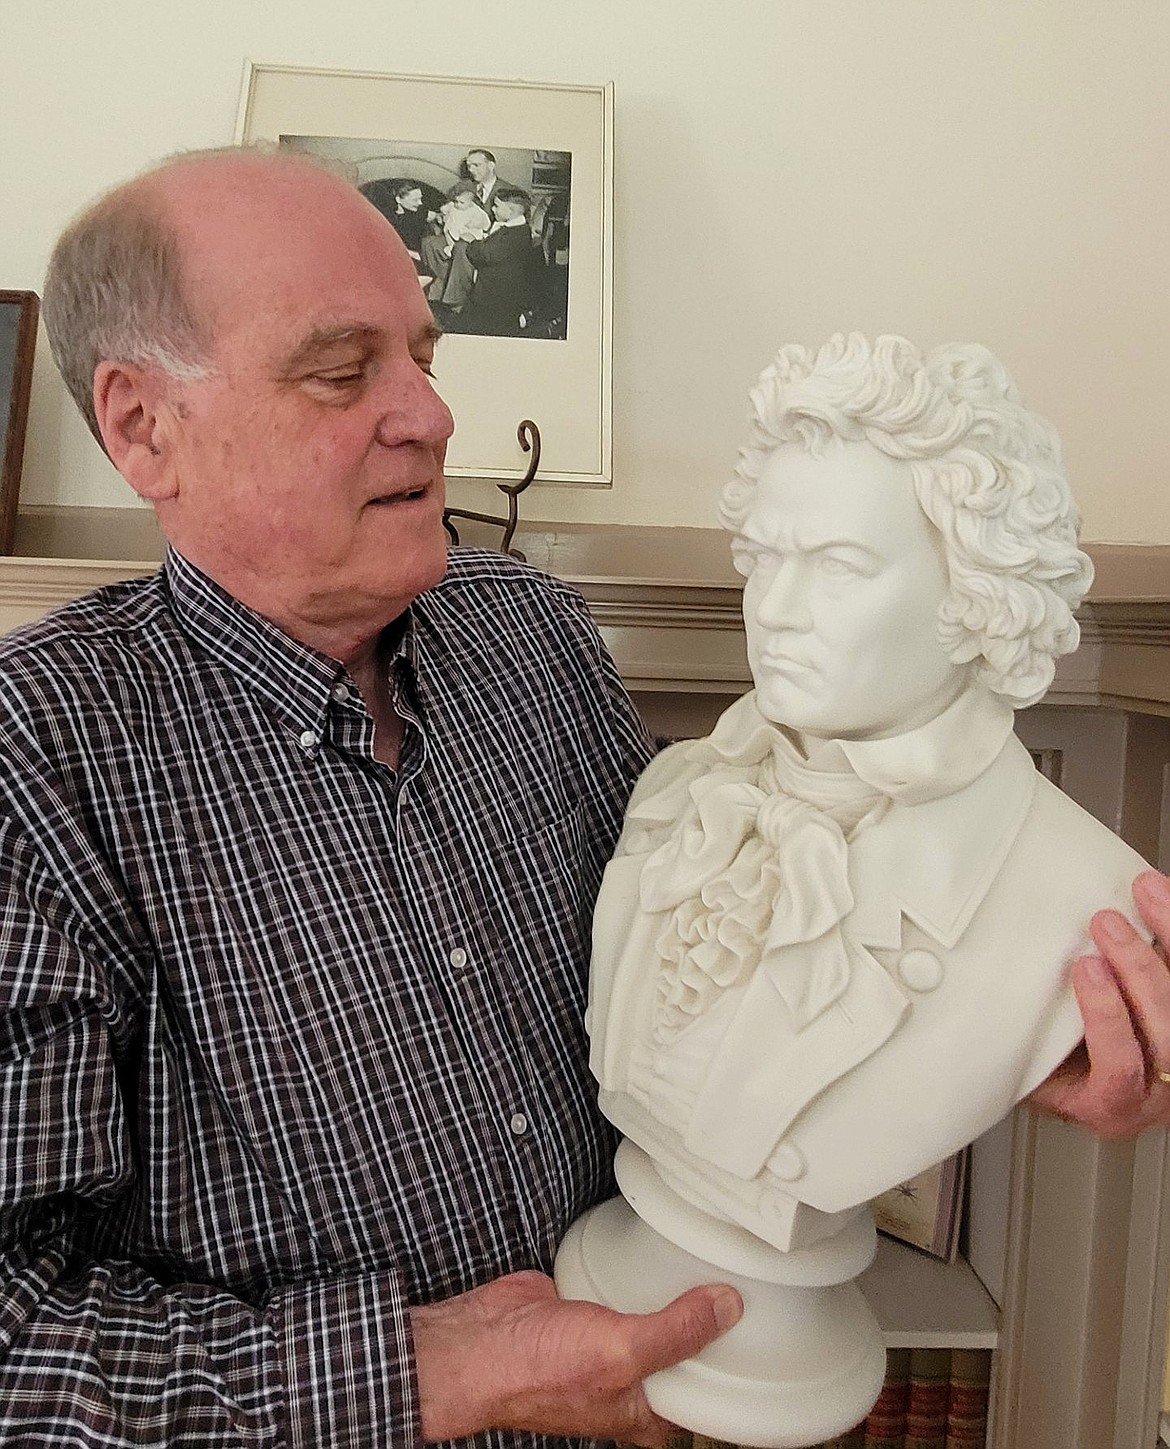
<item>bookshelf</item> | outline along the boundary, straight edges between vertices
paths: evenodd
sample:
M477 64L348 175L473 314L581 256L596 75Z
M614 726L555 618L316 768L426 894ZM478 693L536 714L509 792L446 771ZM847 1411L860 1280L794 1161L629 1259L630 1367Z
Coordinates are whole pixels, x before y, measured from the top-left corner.
M886 1348L942 1347L993 1350L998 1344L1000 1310L968 1262L962 1256L948 1264L895 1240L879 1236L876 1260L858 1281L879 1323Z
M1170 1147L1165 1133L1148 1133L1136 1143L1102 1143L1064 1124L1021 1111L972 1158L970 1250L979 1273L963 1260L948 1266L885 1239L863 1282L890 1347L995 1347L989 1449L1153 1449L1161 1407L1166 1304L1170 1289ZM1019 716L1019 733L1060 786L1164 869L1170 864L1170 549L1089 545L1098 579L1081 613L1082 647L1062 663L1046 702ZM651 729L665 735L702 734L750 682L740 617L740 586L720 531L529 523L515 539L531 563L578 585ZM163 543L145 510L33 509L19 520L16 557L0 558L0 632L103 583L154 571ZM493 544L498 536L468 530L464 541Z

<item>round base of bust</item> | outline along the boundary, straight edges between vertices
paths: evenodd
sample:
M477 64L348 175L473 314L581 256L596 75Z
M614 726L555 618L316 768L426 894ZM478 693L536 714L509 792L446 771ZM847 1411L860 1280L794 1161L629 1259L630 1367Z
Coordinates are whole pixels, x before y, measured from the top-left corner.
M652 1194L660 1227L665 1203L674 1198L689 1248L683 1248L641 1219L624 1198L614 1198L576 1220L562 1244L555 1264L555 1280L562 1297L597 1302L622 1312L651 1313L697 1283L728 1282L740 1292L746 1309L740 1323L692 1358L649 1377L644 1386L650 1406L662 1417L693 1432L762 1449L798 1449L845 1432L865 1418L881 1390L887 1364L880 1329L853 1278L859 1256L856 1231L842 1247L843 1281L827 1281L833 1242L817 1245L813 1286L799 1263L803 1253L785 1254L754 1239L766 1277L736 1272L726 1264L726 1245L739 1233L746 1241L751 1235L704 1213L663 1186ZM705 1219L712 1229L713 1254L696 1253L698 1222ZM785 1281L785 1260L792 1257L796 1281ZM629 1153L620 1177L629 1177ZM872 1221L862 1218L872 1238Z

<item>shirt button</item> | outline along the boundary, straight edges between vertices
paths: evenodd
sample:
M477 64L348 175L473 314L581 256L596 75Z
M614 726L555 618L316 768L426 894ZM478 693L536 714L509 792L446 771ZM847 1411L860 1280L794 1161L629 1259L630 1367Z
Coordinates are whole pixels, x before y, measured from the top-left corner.
M350 697L350 690L345 684L339 683L333 687L331 692L334 700L338 702L346 702Z
M456 947L450 951L448 958L449 965L456 970L461 970L467 966L469 958L466 950L461 947Z
M299 737L299 742L301 746L307 750L312 749L318 743L316 734L310 730L305 730Z
M527 1132L529 1124L526 1116L522 1113L517 1112L511 1116L509 1126L512 1133L516 1136L522 1136Z

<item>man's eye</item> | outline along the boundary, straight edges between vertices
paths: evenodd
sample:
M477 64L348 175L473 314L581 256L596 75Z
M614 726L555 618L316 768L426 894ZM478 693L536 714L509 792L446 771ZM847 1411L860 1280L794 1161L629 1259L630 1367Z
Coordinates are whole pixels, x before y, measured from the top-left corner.
M344 371L315 374L312 380L328 387L347 388L356 386L363 380L364 374L361 369L348 369Z

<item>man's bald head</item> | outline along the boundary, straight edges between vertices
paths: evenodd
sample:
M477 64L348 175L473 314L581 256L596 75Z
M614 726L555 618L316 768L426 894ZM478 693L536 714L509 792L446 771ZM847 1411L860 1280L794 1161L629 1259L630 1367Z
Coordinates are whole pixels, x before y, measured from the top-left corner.
M104 446L94 407L93 380L98 363L112 360L160 368L179 379L206 375L212 343L212 321L187 272L191 246L202 220L214 219L222 210L224 199L247 189L240 184L261 178L274 182L314 174L326 184L352 189L333 166L305 156L256 148L231 147L176 155L103 196L72 222L55 246L46 277L42 310L53 355L67 387L97 441Z

